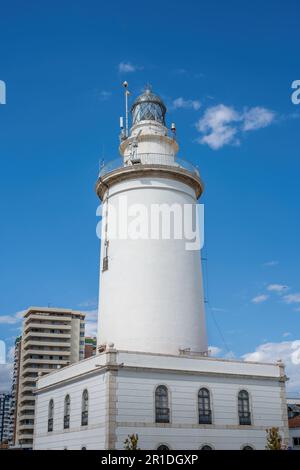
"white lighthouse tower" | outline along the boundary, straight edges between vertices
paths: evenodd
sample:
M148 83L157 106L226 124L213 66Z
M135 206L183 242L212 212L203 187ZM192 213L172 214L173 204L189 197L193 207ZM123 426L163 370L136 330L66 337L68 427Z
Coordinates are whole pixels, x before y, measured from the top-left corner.
M120 147L121 161L116 162L117 169L111 170L111 166L102 170L96 187L97 193L103 203L103 213L106 218L102 233L98 345L102 351L112 342L117 349L134 351L171 354L178 354L182 351L207 352L200 253L200 249L192 250L187 249L187 239L174 234L179 230L183 235L184 213L195 204L204 189L197 170L177 159L178 145L174 136L170 136L165 121L166 108L161 98L146 87L145 91L135 100L131 108L132 124L130 131L123 131ZM123 229L130 226L130 215L136 214L138 207L144 216L138 234L126 236ZM163 217L162 225L168 225L169 233L165 238L154 215ZM120 231L117 237L110 238L111 226L117 219ZM157 230L154 234L153 224Z

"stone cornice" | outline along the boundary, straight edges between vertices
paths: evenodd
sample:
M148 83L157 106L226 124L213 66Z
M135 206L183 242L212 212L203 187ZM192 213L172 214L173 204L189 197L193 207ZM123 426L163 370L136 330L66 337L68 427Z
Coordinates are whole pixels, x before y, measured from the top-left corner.
M181 167L155 164L136 164L125 167L121 167L106 174L98 179L96 186L96 192L99 198L103 200L106 190L115 184L127 180L145 177L158 178L167 178L176 180L184 183L193 188L197 199L200 197L204 189L204 185L199 176L196 175Z
M53 389L54 388L59 388L82 379L96 375L100 373L111 372L117 372L121 370L140 372L172 374L179 374L187 376L202 376L230 378L253 380L264 380L276 382L282 382L282 378L269 376L244 374L238 374L234 373L188 370L176 369L141 366L127 366L124 364L109 363L103 366L95 367L95 369L81 373L67 379L63 379L59 381L36 390L34 394L39 394Z

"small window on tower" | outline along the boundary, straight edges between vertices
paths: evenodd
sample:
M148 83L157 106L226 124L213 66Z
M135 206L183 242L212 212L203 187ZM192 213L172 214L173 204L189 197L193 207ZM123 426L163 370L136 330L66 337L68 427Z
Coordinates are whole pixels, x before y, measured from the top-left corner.
M105 256L103 259L102 271L104 271L108 270L108 256Z

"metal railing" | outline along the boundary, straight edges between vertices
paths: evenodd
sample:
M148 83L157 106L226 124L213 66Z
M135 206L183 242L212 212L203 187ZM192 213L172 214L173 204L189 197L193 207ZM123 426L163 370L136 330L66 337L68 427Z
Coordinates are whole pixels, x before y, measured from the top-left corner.
M99 173L99 177L102 177L111 172L118 169L137 165L138 164L154 164L170 166L178 167L184 169L188 171L194 175L199 177L199 172L198 167L194 165L190 162L186 160L177 157L171 154L149 153L137 153L133 158L134 163L128 160L128 163L124 163L123 159L120 157L116 159L108 161L107 163L100 166Z

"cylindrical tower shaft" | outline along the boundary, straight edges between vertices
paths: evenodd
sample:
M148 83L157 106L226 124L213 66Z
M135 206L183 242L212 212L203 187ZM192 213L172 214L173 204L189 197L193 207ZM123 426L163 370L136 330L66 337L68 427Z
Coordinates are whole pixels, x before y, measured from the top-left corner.
M181 349L202 352L207 351L200 253L199 249L188 249L186 237L178 235L178 224L183 223L186 211L195 205L202 192L203 186L198 174L186 168L176 160L178 145L168 134L164 121L165 107L158 97L148 90L136 100L133 106L133 126L129 137L121 143L120 150L125 163L115 170L101 175L98 180L96 190L103 203L104 219L101 247L100 297L99 304L98 345L103 347L112 342L116 349L178 355ZM164 229L170 232L163 234ZM158 223L163 219L162 226Z

